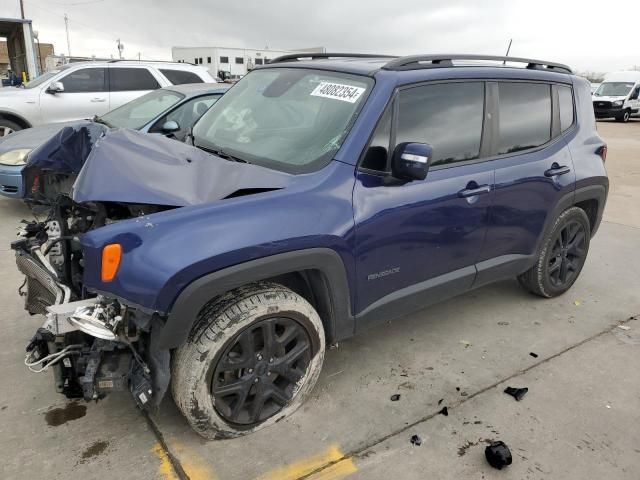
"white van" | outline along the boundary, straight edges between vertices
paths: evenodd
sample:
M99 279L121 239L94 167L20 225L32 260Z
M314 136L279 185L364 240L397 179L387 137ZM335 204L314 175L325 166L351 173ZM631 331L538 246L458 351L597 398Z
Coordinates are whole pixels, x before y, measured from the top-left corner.
M184 63L111 60L113 61L97 61L69 64L44 74L26 84L21 88L4 88L0 93L0 138L14 131L48 123L62 122L78 120L104 114L152 90L173 85L188 83L215 83L214 79L205 68Z
M592 99L596 118L614 118L618 121L623 122L627 122L633 116L640 116L640 71L621 71L607 74L604 80L593 94Z

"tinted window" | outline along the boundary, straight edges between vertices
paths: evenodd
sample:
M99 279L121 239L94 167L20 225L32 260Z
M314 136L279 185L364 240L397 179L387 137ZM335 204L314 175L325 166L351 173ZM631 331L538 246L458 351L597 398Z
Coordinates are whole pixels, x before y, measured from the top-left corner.
M207 63L210 64L211 62L211 57L207 57Z
M160 86L150 72L144 68L110 68L110 91L130 91L153 90L159 88Z
M263 63L263 59L259 58L256 58L255 60L255 64L258 65L262 65Z
M220 59L220 63L229 63L229 60L228 56L221 56Z
M551 139L551 106L550 85L523 83L499 83L499 154L505 154L524 150L542 145Z
M63 84L65 89L65 93L99 92L107 91L106 86L105 77L106 77L104 68L88 68L75 71L65 76L60 80Z
M235 63L238 64L243 64L244 60L242 57L236 57L235 59Z
M176 70L160 69L161 73L174 85L186 84L193 83L204 83L202 79L199 76L192 72L184 71L180 70Z
M480 82L441 84L412 88L401 91L399 98L399 113L396 143L411 142L427 143L433 146L432 166L479 158L484 112L484 84Z
M387 161L389 157L390 136L393 107L389 106L380 120L372 137L368 148L361 164L362 168L379 171L387 171Z
M558 90L559 106L560 115L561 131L564 131L572 125L574 120L574 113L572 89L569 87L562 86L558 86Z

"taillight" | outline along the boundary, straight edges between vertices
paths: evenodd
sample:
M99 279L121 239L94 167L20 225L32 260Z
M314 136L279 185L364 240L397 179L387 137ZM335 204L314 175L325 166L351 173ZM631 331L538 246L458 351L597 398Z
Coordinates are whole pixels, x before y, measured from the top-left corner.
M601 158L603 162L603 164L606 160L608 148L607 145L603 145L597 149L596 152Z
M120 263L122 252L122 248L120 244L115 243L113 244L109 244L104 247L102 253L101 280L104 282L111 282L116 276Z

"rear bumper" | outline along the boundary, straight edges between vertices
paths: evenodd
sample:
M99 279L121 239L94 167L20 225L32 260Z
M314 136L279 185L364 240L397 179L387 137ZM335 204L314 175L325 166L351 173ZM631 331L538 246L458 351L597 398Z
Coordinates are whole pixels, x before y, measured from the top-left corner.
M22 174L23 166L14 166L0 165L0 195L11 198L24 198L24 183Z

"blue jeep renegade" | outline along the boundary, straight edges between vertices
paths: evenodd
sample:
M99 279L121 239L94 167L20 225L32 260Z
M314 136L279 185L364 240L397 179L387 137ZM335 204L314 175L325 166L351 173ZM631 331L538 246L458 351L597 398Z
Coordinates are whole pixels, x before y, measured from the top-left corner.
M57 390L69 397L100 398L114 390L129 389L140 408L157 406L171 385L174 400L195 430L206 438L228 438L252 432L291 414L307 398L318 378L327 344L345 339L377 320L388 320L494 281L517 277L524 288L544 298L563 294L575 283L584 265L590 242L599 225L607 196L606 146L596 130L589 83L561 64L527 59L457 55L394 57L348 54L281 57L245 76L199 120L185 144L115 128L96 138L81 129L68 129L32 153L24 174L30 203L45 205L50 213L45 221L25 223L13 249L26 282L22 289L27 311L47 317L28 347L27 364L31 370L53 369Z

